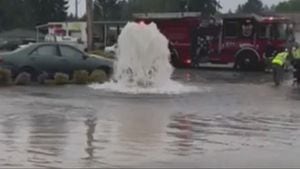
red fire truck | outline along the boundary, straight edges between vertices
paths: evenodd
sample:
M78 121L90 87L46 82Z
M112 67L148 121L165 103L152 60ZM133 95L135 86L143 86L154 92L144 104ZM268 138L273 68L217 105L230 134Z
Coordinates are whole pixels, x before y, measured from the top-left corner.
M241 15L233 14L224 15L216 17L203 18L200 13L164 13L160 14L156 13L150 13L146 14L135 14L136 20L146 22L146 23L155 22L160 30L170 41L170 48L172 55L172 63L177 66L186 67L199 67L202 63L225 64L232 64L237 68L245 69L262 68L265 64L266 59L272 56L272 52L282 50L286 47L289 41L293 41L293 35L290 20L280 16L268 15L246 14Z

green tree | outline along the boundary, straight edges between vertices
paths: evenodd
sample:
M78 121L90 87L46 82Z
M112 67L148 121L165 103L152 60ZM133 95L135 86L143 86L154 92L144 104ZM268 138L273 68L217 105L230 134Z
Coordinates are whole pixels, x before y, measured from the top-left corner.
M300 12L300 1L298 0L288 0L290 1L280 2L275 8L275 10L278 12Z
M58 21L65 21L67 18L67 12L68 6L67 8L68 1L66 0L24 0L29 2L26 2L30 4L28 5L31 6L31 14L36 25L39 24L44 24L51 21L55 22Z
M264 10L264 6L261 0L248 0L246 3L239 6L236 12L239 13L258 13L263 11Z
M122 17L122 12L125 12L124 9L127 5L127 1L125 0L95 0L94 3L94 16L95 20L120 20Z
M264 11L271 11L272 10L271 7L267 6L269 5L264 5L263 10Z
M1 0L0 3L0 24L1 24L0 28L1 30L10 29L14 27L26 27L29 25L31 25L30 18L28 11L24 9L27 9L26 1L10 0Z
M219 1L215 0L129 0L129 2L132 6L134 12L181 12L188 11L197 12L201 12L205 15L209 15L214 14L218 11L217 10L221 8Z
M130 5L132 9L131 8L132 12L161 12L165 10L165 2L168 0L129 0ZM173 0L175 1L177 0Z
M64 21L67 16L67 6L68 0L0 0L0 31L16 28L34 28L38 24L44 24L50 21Z
M189 2L188 0L188 5L189 11L197 11L201 12L205 15L209 15L214 14L221 8L222 8L220 4L219 5L219 1L215 0L190 0Z
M243 5L239 4L237 8L236 13L242 13L243 7Z
M276 7L278 6L273 4L270 8L271 11L276 11Z

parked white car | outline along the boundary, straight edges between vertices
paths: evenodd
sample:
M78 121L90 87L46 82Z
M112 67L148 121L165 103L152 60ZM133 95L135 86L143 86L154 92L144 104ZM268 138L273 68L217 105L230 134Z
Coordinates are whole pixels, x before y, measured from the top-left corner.
M78 38L69 36L59 36L47 35L45 38L46 42L58 42L66 44L71 45L82 51L86 51L87 47L87 45Z
M109 53L115 55L117 51L118 46L119 45L115 44L114 45L106 47L105 47L104 51L107 53Z

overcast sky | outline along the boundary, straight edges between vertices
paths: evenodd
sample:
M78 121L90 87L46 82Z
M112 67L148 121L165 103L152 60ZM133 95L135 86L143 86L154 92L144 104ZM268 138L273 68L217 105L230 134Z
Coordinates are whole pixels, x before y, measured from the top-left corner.
M227 12L230 8L233 11L235 11L239 3L240 4L244 3L248 0L220 0L221 4L223 7L222 12ZM79 2L79 16L82 16L85 12L85 0L78 0ZM69 12L71 13L75 13L75 0L69 0ZM270 5L274 4L278 4L280 2L285 0L262 0L263 2L264 3L270 6Z
M222 12L226 12L230 9L234 12L239 4L242 4L246 2L248 0L220 0L222 7L223 7ZM280 2L285 1L287 0L262 0L263 3L268 5L271 6L273 4L278 4Z

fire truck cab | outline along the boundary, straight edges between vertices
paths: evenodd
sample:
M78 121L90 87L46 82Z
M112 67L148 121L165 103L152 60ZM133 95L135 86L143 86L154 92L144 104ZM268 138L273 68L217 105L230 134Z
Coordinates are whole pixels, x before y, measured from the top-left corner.
M176 66L191 67L199 67L203 63L226 64L232 63L236 68L247 69L255 69L263 67L267 58L272 57L272 53L282 50L295 40L294 38L291 21L286 18L280 16L248 14L243 15L231 14L207 18L203 18L200 13L165 13L163 14L141 14L135 15L138 21L143 21L147 23L155 22L162 33L169 39L170 43L169 47L172 55L171 59L173 64Z
M286 18L278 16L266 15L265 16L253 14L246 15L226 15L222 16L222 26L221 31L218 42L214 41L208 41L212 45L209 57L210 62L223 63L234 63L235 67L243 69L253 69L262 68L265 66L266 60L274 55L274 53L278 52L287 48L290 44L294 42L294 35L292 26L290 21Z

